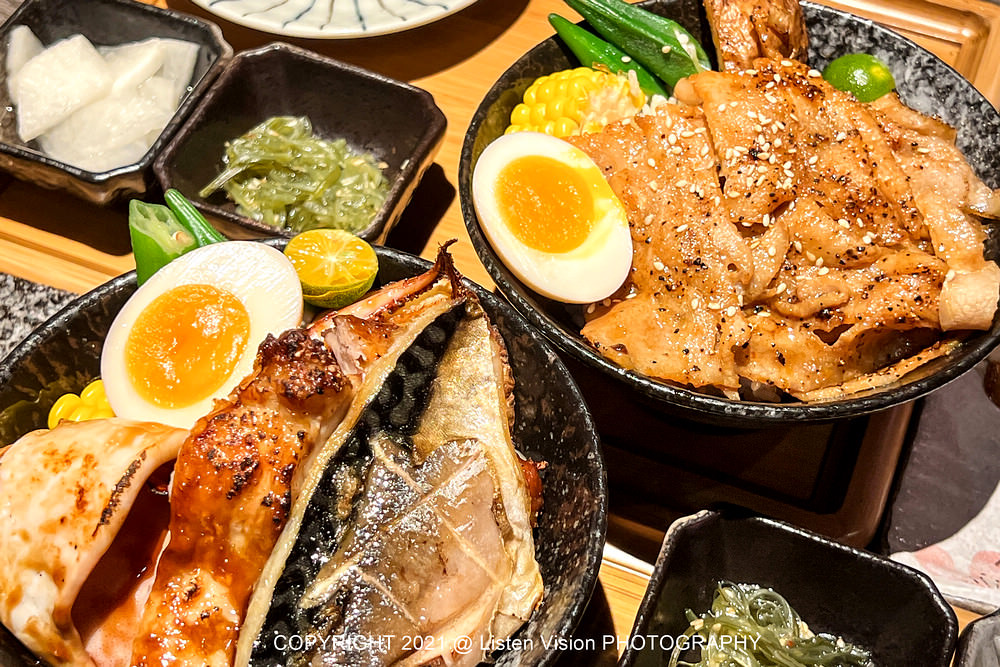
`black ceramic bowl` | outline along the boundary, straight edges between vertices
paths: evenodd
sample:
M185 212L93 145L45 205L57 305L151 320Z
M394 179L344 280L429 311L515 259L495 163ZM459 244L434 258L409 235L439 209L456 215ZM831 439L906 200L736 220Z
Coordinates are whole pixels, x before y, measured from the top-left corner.
M544 504L537 529L536 554L545 584L545 597L517 636L526 639L523 649L508 651L498 657L498 665L548 665L556 658L556 649L547 649L542 639L571 636L593 590L601 560L605 536L607 500L604 464L593 425L572 377L534 330L503 301L469 282L506 341L515 378L517 414L514 437L523 453L549 463L543 474ZM135 289L134 272L120 276L73 301L36 330L0 362L0 447L24 433L45 426L47 411L56 398L67 391L78 392L98 374L102 342L115 315ZM378 285L420 273L430 266L428 262L399 251L378 247L379 270ZM0 663L5 667L35 664L18 642L0 625ZM285 241L271 240L272 244L282 247Z
M707 511L677 520L668 530L620 665L624 666L661 667L667 664L673 649L672 643L689 625L684 613L688 608L699 614L709 610L718 581L753 584L771 588L784 597L814 632L828 633L870 650L875 666L948 667L958 631L955 615L931 581L922 573L884 558L840 544L785 523L733 510L723 512Z
M199 44L199 52L189 89L168 124L144 156L136 163L103 172L91 172L50 158L41 151L36 141L25 143L18 136L14 114L5 114L0 121L0 168L20 179L53 189L60 189L97 204L107 204L127 196L143 194L154 181L152 166L154 158L178 128L193 106L232 55L232 49L224 39L218 26L186 14L130 0L26 0L0 28L0 106L11 107L6 80L7 37L14 26L27 25L45 46L77 33L84 34L95 46L114 45L155 37L177 38Z
M504 266L483 233L471 197L472 170L484 147L503 133L511 111L535 77L578 64L555 37L547 39L520 58L498 79L480 104L467 131L461 155L458 186L464 220L479 257L506 298L562 351L585 366L586 370L664 412L721 425L753 428L778 423L820 421L868 414L918 397L959 376L980 360L1000 341L1000 319L995 320L991 330L974 334L954 354L924 366L897 383L869 393L822 403L757 403L749 401L733 401L662 383L617 366L595 351L579 333L583 322L581 309L545 299L523 284ZM903 37L872 22L833 8L802 2L810 34L810 64L820 69L837 56L854 52L868 52L891 64L902 100L919 111L938 116L959 130L958 144L977 173L992 187L1000 187L1000 114L969 82L932 54ZM679 21L705 44L712 43L697 0L647 0L642 6ZM995 237L990 239L986 254L993 259L1000 255Z
M380 244L400 217L424 171L431 164L444 135L446 119L428 92L399 81L286 44L277 43L238 54L204 97L187 122L155 162L154 169L164 190L173 186L186 194L198 208L222 221L219 228L231 238L260 238L278 234L292 236L292 231L275 229L239 214L222 191L204 199L197 194L221 172L225 141L238 137L269 117L288 115L309 117L316 135L329 140L343 138L353 150L370 153L388 166L383 170L390 188L381 211L359 236Z
M1000 667L1000 610L970 623L960 636L954 663L955 667Z

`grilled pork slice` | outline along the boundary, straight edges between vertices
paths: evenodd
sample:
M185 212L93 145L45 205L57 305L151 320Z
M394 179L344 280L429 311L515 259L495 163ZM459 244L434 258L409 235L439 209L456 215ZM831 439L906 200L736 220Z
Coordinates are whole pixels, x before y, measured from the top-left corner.
M1000 288L1000 269L984 258L981 222L968 213L995 197L974 175L951 141L954 135L945 126L890 101L871 107L828 85L816 72L797 62L759 59L742 72L704 72L685 79L683 105L664 104L651 113L573 140L604 168L611 186L628 208L634 243L633 271L627 289L613 299L610 309L596 305L582 333L604 354L624 366L661 379L699 387L712 386L730 395L741 382L804 396L829 386L867 386L899 376L883 372L871 380L858 379L914 355L941 338L941 331L990 327ZM941 156L944 167L926 165L917 156Z
M721 196L714 155L701 112L666 103L653 114L609 126L603 133L571 138L609 175L609 182L628 210L633 242L633 268L621 299L583 328L583 335L604 354L622 366L652 376L696 386L714 385L735 391L740 386L734 363L734 348L744 343L748 333L740 306L741 285L749 281L753 271L752 252L721 207Z
M542 582L534 555L529 494L510 435L503 350L480 307L474 302L438 317L402 356L383 383L365 383L346 421L320 453L287 526L257 586L240 639L236 665L474 665L525 622L542 594Z
M720 70L741 70L751 67L754 60L760 58L806 60L808 49L808 36L803 14L798 0L705 0L704 4L716 49Z
M132 638L146 597L135 576L155 558L155 539L133 545L122 554L108 553L134 507L143 505L144 485L157 468L174 459L188 431L171 427L116 418L75 423L64 422L54 429L31 432L7 448L0 459L0 621L37 656L52 665L127 665ZM136 529L149 528L150 516L139 516ZM102 580L87 584L93 573ZM128 568L134 559L148 559ZM118 559L102 560L114 554Z

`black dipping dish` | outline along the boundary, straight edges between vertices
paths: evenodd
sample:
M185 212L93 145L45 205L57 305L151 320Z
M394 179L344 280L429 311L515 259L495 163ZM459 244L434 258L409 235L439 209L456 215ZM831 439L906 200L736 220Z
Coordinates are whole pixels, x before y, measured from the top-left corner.
M545 585L545 596L527 624L515 635L511 647L523 638L520 648L497 655L497 665L529 667L552 664L559 649L544 647L551 637L570 637L591 597L601 561L607 521L607 496L604 463L594 426L576 386L563 364L523 319L508 304L469 282L506 342L515 379L516 421L513 437L524 455L549 462L543 473L544 504L536 531L536 553ZM99 373L102 342L117 312L136 289L134 271L114 279L75 300L34 331L0 362L0 446L7 445L28 431L45 427L47 412L59 394L79 391ZM379 264L378 285L419 274L431 267L429 262L396 250L377 246ZM41 664L5 629L0 625L0 665L16 667ZM283 248L284 239L267 241L272 245Z
M447 120L428 92L400 81L287 44L277 43L237 54L156 161L153 169L163 189L173 187L186 194L196 207L220 221L220 230L231 238L246 239L294 235L290 230L275 228L237 213L236 207L221 190L204 199L197 194L222 171L225 142L238 137L266 119L276 116L308 116L315 135L328 140L343 138L354 151L369 153L388 166L382 171L390 186L384 204L370 225L357 235L373 243L382 243L399 218L426 168L431 164L444 136Z
M825 421L869 414L920 397L963 374L986 356L1000 341L1000 316L989 331L971 333L956 352L916 369L901 381L876 390L822 403L774 403L735 401L660 382L619 367L595 351L580 334L583 320L582 308L548 300L524 285L505 267L486 238L476 215L471 194L472 169L485 146L504 132L512 110L534 78L579 64L553 35L513 63L487 93L476 112L466 134L460 161L458 186L464 220L479 257L505 298L559 349L599 379L614 384L617 390L664 413L722 426L756 428L778 424ZM810 34L809 64L820 70L831 60L843 54L858 52L871 53L890 65L902 100L913 108L941 118L959 131L957 143L976 172L992 188L1000 187L1000 114L968 81L936 56L899 34L850 13L808 2L801 2ZM646 0L641 6L680 22L706 45L713 44L698 0ZM992 260L1000 256L1000 243L994 234L987 241L986 256Z
M1000 610L971 622L962 633L959 639L954 663L954 667L1000 667Z
M831 634L870 650L873 664L882 667L948 667L957 635L957 619L931 580L918 571L876 555L848 547L786 523L736 510L706 511L676 520L667 531L620 667L666 667L673 649L668 639L660 643L660 637L677 638L688 626L685 610L701 614L710 608L716 584L721 581L768 586L784 597L813 632Z
M114 45L156 37L176 38L199 44L199 52L189 89L165 128L139 162L102 172L91 172L50 158L39 149L36 140L25 144L18 135L14 113L5 113L0 122L0 168L18 178L47 188L65 190L82 199L101 205L109 204L127 196L143 194L155 182L152 166L155 157L180 126L196 102L230 59L233 51L217 25L183 13L131 0L26 0L0 28L0 107L12 108L6 81L6 59L8 36L14 25L27 25L45 46L77 33L83 34L95 45Z

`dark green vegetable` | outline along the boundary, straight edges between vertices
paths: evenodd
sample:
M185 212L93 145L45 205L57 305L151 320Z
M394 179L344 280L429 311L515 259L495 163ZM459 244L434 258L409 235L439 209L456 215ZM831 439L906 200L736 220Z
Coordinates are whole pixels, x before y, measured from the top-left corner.
M695 38L676 22L620 0L564 0L566 4L579 13L603 37L646 67L672 89L681 78L711 68L707 54Z
M141 285L158 270L174 259L189 251L198 247L198 242L186 228L181 225L168 207L161 205L147 203L134 199L129 204L129 231L136 265L137 283Z
M604 68L613 73L634 71L639 85L647 96L660 95L665 97L669 95L658 79L646 68L621 50L561 16L553 13L549 15L548 20L563 41L584 66L595 68Z
M182 193L172 187L165 192L164 199L180 224L195 238L199 247L228 240L228 239L215 229Z
M214 180L199 192L199 196L206 197L221 188L236 205L238 212L264 224L297 232L318 228L337 228L356 233L368 227L381 209L389 188L382 171L383 165L370 154L359 154L349 148L345 139L327 140L314 135L312 125L307 117L280 116L268 119L241 136L228 141L223 159L225 168Z
M872 664L869 652L828 634L813 634L786 600L775 591L750 584L735 584L723 582L717 586L711 609L699 617L688 609L689 628L675 645L668 667L867 667ZM702 649L698 663L680 661L680 653L691 647Z

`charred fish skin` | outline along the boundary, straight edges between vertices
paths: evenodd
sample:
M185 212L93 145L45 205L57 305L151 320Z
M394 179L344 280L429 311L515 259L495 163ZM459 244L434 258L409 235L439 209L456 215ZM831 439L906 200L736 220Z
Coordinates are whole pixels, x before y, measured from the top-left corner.
M299 535L276 586L274 595L261 632L255 640L250 665L301 665L310 662L306 651L293 651L299 640L316 642L333 635L343 619L315 608L311 610L302 609L299 604L308 587L344 540L345 533L351 529L374 457L368 440L378 432L390 433L403 444L416 424L416 417L423 411L438 364L462 316L463 307L457 307L439 317L425 329L402 355L325 471L308 505ZM386 479L386 490L406 495L406 489ZM343 605L333 605L342 609L349 604L350 590L341 594ZM385 507L382 518L392 510ZM363 660L353 664L369 664Z

